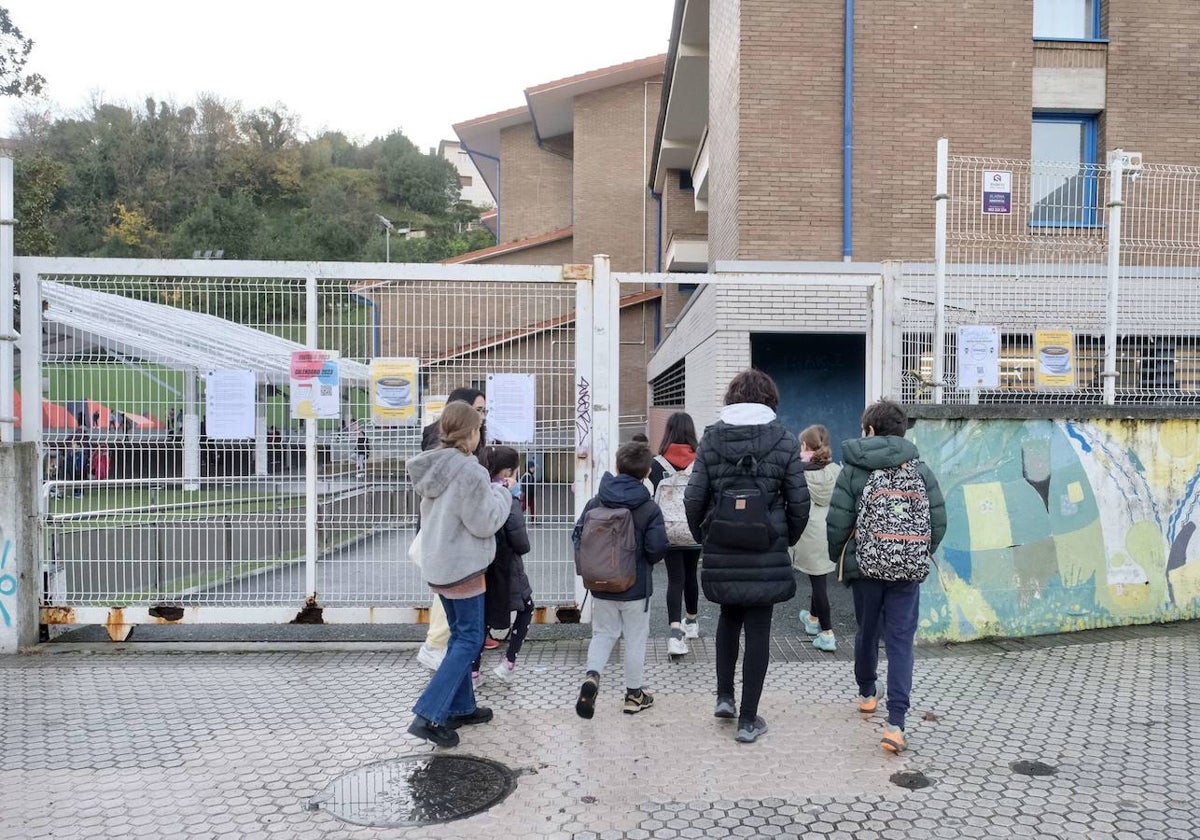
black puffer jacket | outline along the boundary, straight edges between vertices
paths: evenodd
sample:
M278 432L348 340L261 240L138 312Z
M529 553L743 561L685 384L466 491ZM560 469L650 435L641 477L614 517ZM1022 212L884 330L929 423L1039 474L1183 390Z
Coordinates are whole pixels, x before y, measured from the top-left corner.
M765 406L728 406L720 421L706 429L700 443L685 496L685 507L692 534L703 546L709 517L724 486L737 472L737 462L748 454L757 459L759 480L770 498L770 518L776 537L769 551L760 554L730 553L704 547L701 581L706 598L721 605L762 605L783 602L795 596L795 584L788 548L801 537L808 520L810 501L797 439L775 419L758 423L741 423L737 420L765 419L773 415Z

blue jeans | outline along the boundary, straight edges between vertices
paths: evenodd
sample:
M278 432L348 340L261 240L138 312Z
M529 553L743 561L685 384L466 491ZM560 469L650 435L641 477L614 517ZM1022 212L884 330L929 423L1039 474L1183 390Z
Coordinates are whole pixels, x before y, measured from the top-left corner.
M443 661L413 708L414 713L438 725L445 725L448 717L473 714L477 706L471 678L472 663L484 640L484 593L470 598L452 599L438 596L444 608L450 629L450 638Z
M911 692L914 656L913 649L919 614L919 583L912 581L893 582L862 578L851 582L858 628L855 641L855 674L861 696L867 697L876 693L879 639L883 636L888 659L887 694L888 723L903 729Z

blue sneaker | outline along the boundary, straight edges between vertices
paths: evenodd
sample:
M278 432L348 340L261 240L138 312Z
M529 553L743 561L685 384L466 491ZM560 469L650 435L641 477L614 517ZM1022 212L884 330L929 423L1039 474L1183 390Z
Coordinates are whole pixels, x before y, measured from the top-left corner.
M806 633L811 636L816 636L821 632L819 621L807 610L802 609L799 613L800 620L804 625Z
M820 633L815 636L813 640L813 644L817 649L828 652L835 652L837 646L834 634L830 631L829 633Z

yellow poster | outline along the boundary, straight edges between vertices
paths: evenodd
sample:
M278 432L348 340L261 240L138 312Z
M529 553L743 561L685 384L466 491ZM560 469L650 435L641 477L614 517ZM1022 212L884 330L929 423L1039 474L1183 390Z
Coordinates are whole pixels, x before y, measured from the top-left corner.
M1071 330L1038 330L1035 334L1035 360L1036 370L1035 383L1038 388L1075 388L1077 384L1074 361L1074 336Z
M426 426L439 421L442 412L445 407L448 395L428 395L422 401L422 424Z
M383 426L412 424L418 421L419 390L418 379L419 360L415 358L376 358L371 360L371 414L374 424Z

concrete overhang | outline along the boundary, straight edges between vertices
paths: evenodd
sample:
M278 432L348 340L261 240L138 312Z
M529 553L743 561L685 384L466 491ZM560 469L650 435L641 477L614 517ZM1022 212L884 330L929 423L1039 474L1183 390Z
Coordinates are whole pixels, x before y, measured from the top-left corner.
M708 121L709 91L709 50L708 35L709 0L677 0L661 106L652 160L651 188L661 193L670 169L690 169L697 155Z
M453 128L460 141L462 150L468 153L492 195L494 201L499 205L497 162L490 158L499 158L501 132L507 128L531 122L531 116L527 107L519 107L454 124Z
M706 236L692 236L684 234L676 234L671 237L664 258L664 269L668 272L706 272L708 268L708 241Z
M631 82L659 79L663 76L666 54L655 56L595 70L525 89L525 96L539 141L572 133L574 129L574 101L577 96L614 87Z

